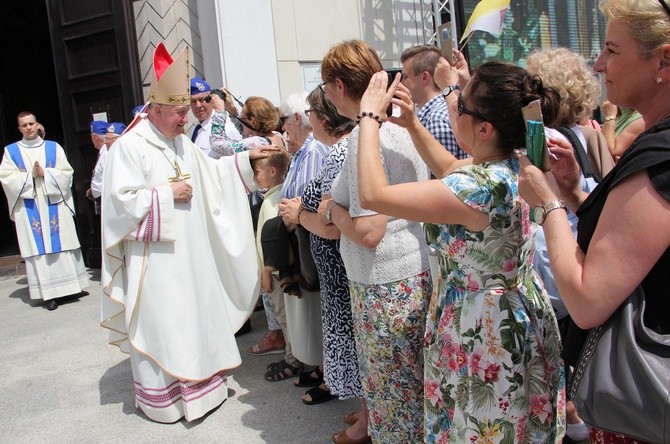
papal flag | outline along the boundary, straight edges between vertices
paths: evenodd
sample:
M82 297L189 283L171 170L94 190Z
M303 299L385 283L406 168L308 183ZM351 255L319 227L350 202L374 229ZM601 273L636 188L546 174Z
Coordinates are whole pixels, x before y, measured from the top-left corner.
M460 41L461 44L473 31L478 30L488 32L496 37L500 36L505 14L510 5L510 0L482 0L476 6L468 22Z

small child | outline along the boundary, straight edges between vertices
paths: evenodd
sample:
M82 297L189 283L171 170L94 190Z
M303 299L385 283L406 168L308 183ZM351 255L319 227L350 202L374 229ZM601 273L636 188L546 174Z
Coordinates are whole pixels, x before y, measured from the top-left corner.
M260 188L268 188L259 211L256 239L257 249L261 264L261 291L266 292L275 308L274 313L265 313L269 317L277 317L277 312L283 313L283 302L283 292L281 286L273 279L271 270L264 267L263 260L263 251L261 241L261 234L264 223L269 219L276 217L278 213L278 206L281 200L281 191L284 178L290 162L290 155L284 148L270 153L269 157L251 160L251 164L254 171L254 179ZM286 323L285 314L283 323L277 319L281 328L280 330L270 330L260 343L250 348L249 353L257 356L284 352L285 348L284 333ZM264 304L266 312L274 308Z

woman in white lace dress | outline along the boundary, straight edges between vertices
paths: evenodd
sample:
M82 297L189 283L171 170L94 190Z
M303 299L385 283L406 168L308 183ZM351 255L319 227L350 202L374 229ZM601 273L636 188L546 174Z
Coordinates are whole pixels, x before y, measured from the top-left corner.
M423 441L423 360L422 347L427 307L432 288L427 257L427 246L419 223L387 216L362 209L359 200L356 162L358 147L358 126L350 135L347 156L340 174L334 181L331 191L332 200L322 202L320 209L340 230L342 235L340 249L350 283L355 336L363 388L369 413L368 438L362 420L333 437L336 443L368 442L399 443ZM347 41L332 47L321 64L322 88L339 113L356 121L360 100L373 74L383 68L376 52L362 41ZM417 153L406 130L394 124L385 123L380 130L382 154L386 173L391 184L427 180L429 176L428 169ZM363 409L359 415L367 415Z

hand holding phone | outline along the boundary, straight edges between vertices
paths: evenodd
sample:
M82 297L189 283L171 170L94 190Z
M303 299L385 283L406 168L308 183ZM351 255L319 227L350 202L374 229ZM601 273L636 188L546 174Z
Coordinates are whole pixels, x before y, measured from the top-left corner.
M385 69L385 70L388 75L388 80L387 89L394 81L396 76L399 72L402 76L402 70L398 68L391 68L389 69ZM386 109L386 113L387 117L391 117L393 112L393 108L391 103Z
M549 159L544 127L542 121L530 120L527 121L526 144L527 155L530 161L537 167L546 172L551 170L551 165Z

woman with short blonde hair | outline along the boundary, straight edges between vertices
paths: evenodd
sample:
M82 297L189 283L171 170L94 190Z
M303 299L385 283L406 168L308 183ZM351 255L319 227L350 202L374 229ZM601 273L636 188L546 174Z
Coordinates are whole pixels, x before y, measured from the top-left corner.
M670 333L670 299L668 293L670 262L670 89L670 7L667 0L602 0L599 7L608 19L605 46L593 68L604 76L608 100L616 105L636 109L644 119L645 130L623 154L616 166L588 196L577 186L578 168L570 146L557 139L551 139L549 147L555 158L551 172L543 173L523 157L519 186L522 197L534 208L562 198L580 219L577 242L573 237L565 213L560 211L548 213L543 226L547 239L549 258L556 282L569 313L577 327L588 330L606 324L624 326L622 314L642 298L645 306L642 319L645 328L666 339ZM597 399L581 396L578 390L575 402L580 414L591 427L591 443L627 443L647 441L661 442L667 440L668 425L662 414L670 408L666 395L655 389L621 399L605 394ZM591 365L600 365L600 369L610 369L618 348L605 343L603 363L594 353ZM598 350L599 345L585 349L582 335L581 340L565 342L566 351ZM653 417L656 412L639 413L650 403L666 406L658 409L660 416ZM633 388L654 385L643 379L636 379ZM616 374L623 374L626 369L615 367L612 371L612 384ZM634 350L626 350L624 360L634 359ZM610 332L615 337L625 337L624 329ZM601 406L606 406L606 413L593 413ZM660 371L664 379L670 372L669 367ZM608 376L599 371L594 379ZM609 320L621 320L621 323L609 324ZM570 363L578 366L582 359ZM667 380L658 384L667 386Z

